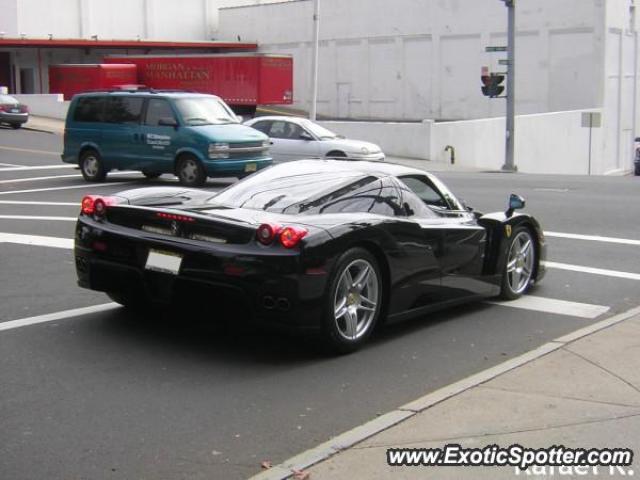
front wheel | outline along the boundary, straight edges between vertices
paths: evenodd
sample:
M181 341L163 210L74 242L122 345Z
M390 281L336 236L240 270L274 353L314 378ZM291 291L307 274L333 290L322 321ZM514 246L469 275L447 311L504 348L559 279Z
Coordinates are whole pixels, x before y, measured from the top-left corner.
M512 236L507 249L500 296L505 299L510 300L518 298L528 290L533 283L533 275L536 262L536 254L535 241L529 229L522 227L513 228Z
M181 184L190 187L198 187L204 185L206 179L206 175L204 169L198 159L191 155L184 155L178 162L176 173Z
M22 126L22 124L20 123L12 123L11 126L13 129L20 129Z
M371 335L380 315L382 299L382 278L377 259L366 250L361 248L353 248L342 255L338 261L329 283L325 314L323 320L323 332L326 343L334 351L340 353L350 353L361 347Z
M102 181L106 178L107 172L100 156L95 150L87 150L81 154L79 163L82 175L86 181L93 182L98 182Z

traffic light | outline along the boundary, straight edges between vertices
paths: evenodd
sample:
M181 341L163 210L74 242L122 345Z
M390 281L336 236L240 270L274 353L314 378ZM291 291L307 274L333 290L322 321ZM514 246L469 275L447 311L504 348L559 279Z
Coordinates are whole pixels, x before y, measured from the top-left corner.
M481 78L483 84L482 89L483 95L493 98L499 97L504 91L505 87L501 84L505 81L505 76L492 73L489 75L482 75Z

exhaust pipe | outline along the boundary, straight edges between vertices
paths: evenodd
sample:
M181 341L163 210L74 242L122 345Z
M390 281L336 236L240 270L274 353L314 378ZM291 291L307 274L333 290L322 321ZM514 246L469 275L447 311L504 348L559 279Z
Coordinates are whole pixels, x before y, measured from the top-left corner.
M265 296L263 297L263 301L262 303L264 308L268 310L272 310L276 308L276 300L274 297L270 296Z
M282 311L288 311L290 308L290 303L288 299L283 297L277 299L277 308Z

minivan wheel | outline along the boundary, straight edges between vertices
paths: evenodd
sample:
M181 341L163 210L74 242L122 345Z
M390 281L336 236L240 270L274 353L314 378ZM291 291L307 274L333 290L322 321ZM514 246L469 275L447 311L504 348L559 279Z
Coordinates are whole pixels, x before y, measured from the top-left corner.
M185 155L180 158L177 166L176 173L181 184L190 187L198 187L203 185L207 179L204 169L198 159L191 155Z
M99 153L94 150L86 150L81 154L79 163L80 165L81 172L85 180L91 182L96 182L103 181L106 177L107 173Z

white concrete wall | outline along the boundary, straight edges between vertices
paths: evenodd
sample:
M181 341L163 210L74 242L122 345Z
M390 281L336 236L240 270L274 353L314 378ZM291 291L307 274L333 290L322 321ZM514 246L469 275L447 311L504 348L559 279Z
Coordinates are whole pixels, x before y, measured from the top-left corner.
M426 159L430 158L432 121L428 120L422 122L414 123L374 122L345 122L336 121L318 122L327 128L337 133L353 139L368 141L378 144L387 155L411 158Z
M395 123L389 122L320 122L325 126L342 135L379 144L387 156L407 157L449 163L451 154L444 149L449 145L455 149L456 165L486 170L500 170L504 162L505 144L505 118L484 119L450 122ZM519 171L525 173L558 174L573 174L580 175L609 173L608 164L602 154L602 146L606 132L601 128L587 128L583 126L583 112L603 113L597 110L559 112L543 114L521 115L516 118L516 144L515 159Z
M12 96L28 106L30 114L32 115L64 120L70 103L69 101L64 101L62 94L36 94L30 95L12 94Z
M485 64L495 71L504 70L497 62L506 54L485 53L485 46L506 44L506 8L499 0L369 0L363 1L323 0L321 5L319 113L338 118L417 120L426 119L468 119L504 115L504 100L488 100L480 91L480 69ZM604 54L604 8L602 0L518 0L517 32L517 111L521 114L602 106L602 70ZM220 9L220 36L257 41L262 51L293 54L294 58L294 106L304 109L309 107L310 75L310 53L312 33L312 0Z

